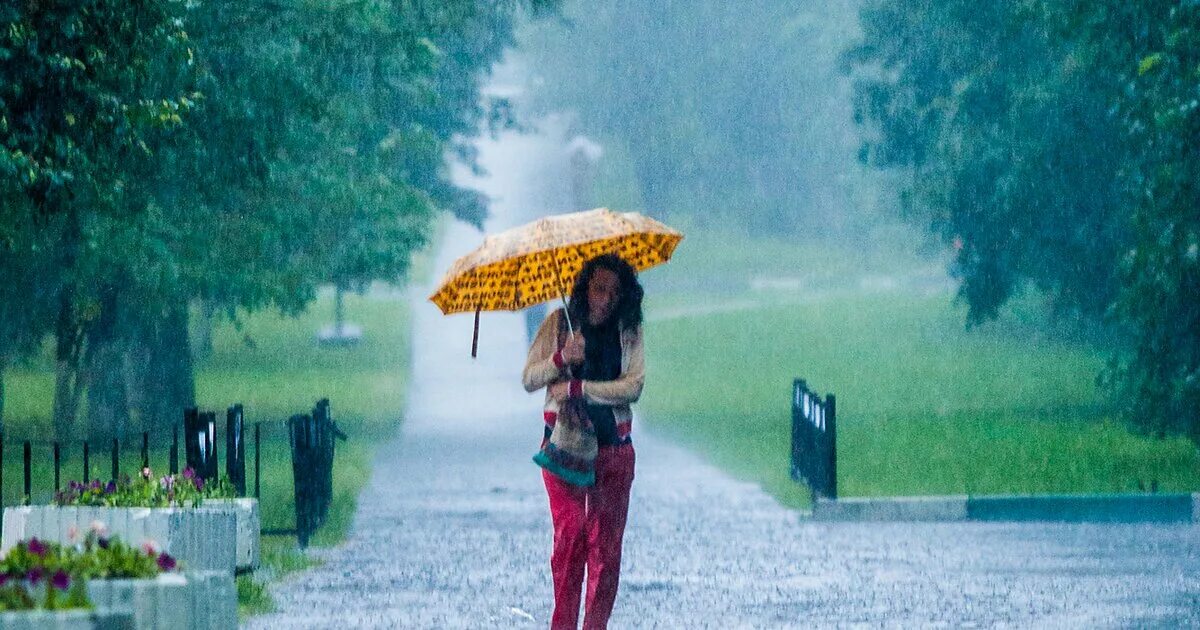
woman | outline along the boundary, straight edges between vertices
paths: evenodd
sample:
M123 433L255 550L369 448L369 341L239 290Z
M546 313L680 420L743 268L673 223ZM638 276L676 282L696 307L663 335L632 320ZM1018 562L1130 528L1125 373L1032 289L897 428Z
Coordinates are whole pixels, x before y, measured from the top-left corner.
M554 531L551 564L555 595L551 628L576 628L585 567L587 580L584 628L606 628L618 587L622 542L634 469L635 454L630 438L632 416L630 406L641 394L644 378L641 320L643 291L631 266L615 254L604 254L586 262L575 283L568 308L574 331L570 334L561 308L546 318L531 345L523 375L524 386L529 393L546 386L544 448L562 411L571 405L583 412L595 432L594 485L577 486L548 470L541 471L548 496Z

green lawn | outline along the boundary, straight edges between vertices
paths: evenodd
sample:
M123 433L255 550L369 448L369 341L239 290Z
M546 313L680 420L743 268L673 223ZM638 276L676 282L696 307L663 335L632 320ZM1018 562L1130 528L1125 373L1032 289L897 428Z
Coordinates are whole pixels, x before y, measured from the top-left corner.
M931 262L904 253L902 244L872 246L873 253L771 240L752 242L742 236L698 234L684 241L670 266L646 273L648 382L640 413L648 427L698 451L736 476L757 482L788 506L806 507L809 493L788 478L791 382L803 377L815 391L838 395L839 491L843 496L1078 492L1127 492L1156 480L1160 491L1200 490L1200 453L1184 439L1158 440L1134 435L1108 411L1095 383L1105 355L1085 342L1057 334L1034 297L1015 300L1000 320L966 332L961 309L953 304L953 293L928 281ZM799 279L776 288L756 286L753 279L766 276ZM723 303L741 303L739 310L721 313L708 310Z
M263 423L261 508L264 528L291 528L294 524L291 460L283 421L292 414L308 412L319 398L329 397L333 417L350 439L337 444L334 478L334 496L326 525L314 536L313 545L330 545L343 539L352 518L358 493L368 478L376 446L396 431L403 412L409 351L407 300L400 294L346 297L347 319L364 327L363 343L351 348L320 348L315 342L315 331L332 320L332 297L324 294L308 312L295 319L265 312L243 317L238 327L225 320L214 326L212 354L197 361L197 402L202 408L215 410L222 425L225 408L234 403L243 403L248 423ZM8 402L6 410L8 436L47 434L53 381L48 355L6 375ZM295 538L269 537L264 538L264 567L255 578L239 578L239 598L245 612L260 612L271 608L260 581L309 565L305 557L297 553ZM5 451L6 505L20 502L20 447L11 437ZM52 490L52 469L47 447L40 447L33 472L35 502L45 502ZM65 449L63 481L80 478L82 471L79 448L71 444ZM92 475L107 478L110 466L109 451L92 454ZM127 447L122 452L122 471L140 466L140 453ZM166 472L167 452L156 445L151 454L152 468ZM253 488L253 448L247 447L248 487Z

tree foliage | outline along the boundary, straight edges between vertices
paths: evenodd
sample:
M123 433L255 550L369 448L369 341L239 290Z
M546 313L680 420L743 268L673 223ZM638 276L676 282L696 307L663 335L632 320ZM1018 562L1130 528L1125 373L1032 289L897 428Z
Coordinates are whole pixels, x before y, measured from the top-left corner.
M231 314L274 307L290 314L303 310L326 282L350 289L403 278L413 251L424 245L435 213L445 210L480 225L486 213L484 199L451 183L446 157L455 154L471 163L470 139L505 107L482 99L479 87L512 39L512 31L523 13L552 11L556 0L449 1L269 0L246 2L151 0L134 3L90 0L76 3L20 2L0 7L0 276L5 280L0 311L0 369L33 351L47 333L56 340L55 429L67 435L86 392L92 432L123 432L135 419L146 425L173 420L194 397L188 330L191 303Z
M1113 310L1131 331L1129 351L1119 359L1116 372L1133 416L1157 432L1185 433L1200 444L1200 153L1200 5L1185 3L1139 3L1120 8L1126 15L1115 14L1140 27L1140 38L1118 73L1125 97L1117 102L1117 110L1138 153L1127 172L1133 229L1132 242L1119 261L1123 289Z
M960 296L969 305L968 323L994 318L1002 305L1025 286L1033 285L1051 297L1058 311L1107 326L1113 333L1114 366L1107 380L1141 426L1187 432L1199 440L1200 294L1197 290L1196 250L1198 223L1196 176L1197 116L1200 11L1194 3L1040 0L982 4L960 0L867 0L860 14L864 37L845 55L855 74L856 115L867 133L860 157L873 166L905 173L907 184L900 193L908 217L929 227L957 250L953 271L961 279Z

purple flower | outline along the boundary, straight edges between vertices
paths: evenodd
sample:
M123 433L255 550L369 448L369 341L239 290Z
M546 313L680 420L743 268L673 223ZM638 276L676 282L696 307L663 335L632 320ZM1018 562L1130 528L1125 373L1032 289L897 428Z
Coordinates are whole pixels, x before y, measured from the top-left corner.
M48 549L38 538L35 537L30 539L28 546L28 550L33 554L39 557L44 557Z
M51 577L51 585L55 588L61 590L66 590L70 585L70 578L66 572L60 569Z
M98 479L96 479L91 482L91 489L96 490L100 490L102 487L101 481Z
M104 537L100 537L97 542L98 546L102 549L106 550L110 547L110 542L108 538Z
M44 576L44 569L40 567L35 567L27 571L26 578L31 584L35 585L39 583Z
M198 477L194 479L195 488L199 491L203 490L204 482L205 481L201 478Z
M110 481L107 485L104 490L106 494L111 494L115 492L117 488L116 481Z
M190 480L196 477L194 470L190 467L186 467L183 472L183 477Z
M5 571L4 573L0 573L0 587L2 587L11 579L11 575Z
M171 556L164 552L157 557L157 564L161 571L168 572L174 570L177 564L176 560Z

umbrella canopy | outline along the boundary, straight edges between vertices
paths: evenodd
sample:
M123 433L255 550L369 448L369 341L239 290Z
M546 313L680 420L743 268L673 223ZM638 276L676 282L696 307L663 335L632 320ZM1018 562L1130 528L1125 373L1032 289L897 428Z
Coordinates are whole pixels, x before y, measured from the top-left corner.
M633 212L618 213L605 208L548 217L485 238L480 247L455 261L430 299L446 314L475 311L516 310L565 296L571 289L577 275L587 260L604 253L616 253L636 270L641 271L667 261L683 235L657 221Z
M437 289L429 298L446 314L484 310L518 310L562 296L569 292L584 262L602 253L616 253L636 270L641 271L667 261L684 235L654 220L633 212L619 213L603 208L588 211L547 217L485 238L480 247L455 261Z

